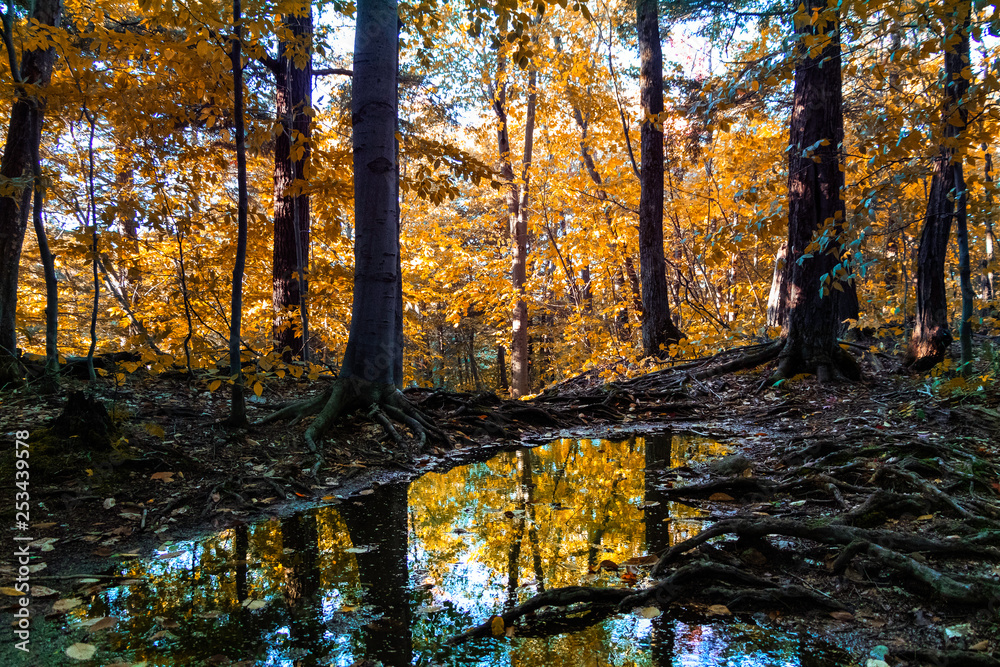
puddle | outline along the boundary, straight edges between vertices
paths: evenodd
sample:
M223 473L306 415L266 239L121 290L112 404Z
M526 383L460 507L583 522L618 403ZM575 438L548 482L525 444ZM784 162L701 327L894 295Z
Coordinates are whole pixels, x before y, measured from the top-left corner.
M663 498L656 475L645 472L727 454L729 446L693 435L668 435L620 441L561 439L543 447L503 453L490 460L424 476L410 483L381 486L368 495L283 519L233 528L201 541L171 544L153 558L132 561L119 573L129 580L95 593L89 602L69 612L57 652L77 641L96 644L98 655L79 664L207 665L229 660L269 666L350 666L363 657L385 665L530 665L534 667L572 665L693 667L772 666L834 667L850 664L842 654L775 627L731 619L714 621L615 615L595 625L545 637L486 639L449 647L446 639L545 589L579 584L629 585L627 561L664 548L701 530L700 511ZM118 619L113 627L88 633L87 627L107 617Z

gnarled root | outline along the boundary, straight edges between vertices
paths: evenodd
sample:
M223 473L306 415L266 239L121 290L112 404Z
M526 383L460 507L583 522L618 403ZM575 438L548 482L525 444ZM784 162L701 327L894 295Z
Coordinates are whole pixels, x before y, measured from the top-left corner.
M505 626L510 626L517 620L547 606L563 607L572 604L585 603L593 605L617 605L627 598L635 596L631 589L571 586L549 590L535 596L501 615ZM457 644L469 639L490 635L492 631L492 618L485 622L449 639L448 644Z
M338 378L331 387L311 398L289 405L262 419L258 423L263 424L282 419L290 419L293 424L306 416L317 415L306 430L304 438L309 450L317 457L311 471L314 476L323 462L322 451L318 442L329 427L341 416L358 409L365 410L368 417L381 426L386 435L403 448L408 446L400 433L393 425L392 420L405 425L419 442L420 449L426 448L431 438L450 446L450 438L407 399L394 385L374 383L356 378Z

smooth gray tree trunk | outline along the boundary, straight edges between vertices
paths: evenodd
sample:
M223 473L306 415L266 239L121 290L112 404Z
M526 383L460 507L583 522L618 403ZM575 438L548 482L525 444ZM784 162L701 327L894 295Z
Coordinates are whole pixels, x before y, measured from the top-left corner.
M351 328L339 377L360 379L377 384L402 387L402 292L401 288L396 128L397 110L398 26L396 0L362 0L358 3L352 93L355 213L355 266Z

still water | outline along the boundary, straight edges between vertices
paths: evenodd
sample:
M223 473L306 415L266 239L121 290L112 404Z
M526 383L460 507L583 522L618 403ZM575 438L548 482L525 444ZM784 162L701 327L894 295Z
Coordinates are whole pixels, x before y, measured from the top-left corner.
M693 435L663 435L619 441L562 439L542 447L499 454L488 461L425 475L411 483L381 486L366 494L283 519L232 528L201 541L167 544L154 558L132 561L119 573L128 578L120 585L98 591L66 616L66 643L88 642L99 647L95 658L80 665L195 665L245 661L248 666L350 666L364 659L394 665L746 667L834 667L851 664L838 652L748 618L708 618L670 613L649 619L639 614L612 616L597 624L547 636L489 638L450 646L448 638L546 589L581 584L628 586L645 574L625 564L699 532L704 522L696 509L666 500L660 491L662 469L727 454L729 446ZM114 627L88 633L95 622Z

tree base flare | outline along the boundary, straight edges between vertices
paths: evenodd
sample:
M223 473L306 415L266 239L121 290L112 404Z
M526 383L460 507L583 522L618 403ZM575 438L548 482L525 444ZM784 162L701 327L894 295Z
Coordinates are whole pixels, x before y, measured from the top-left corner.
M368 418L382 427L383 431L401 447L409 448L409 444L393 423L400 424L409 429L418 442L418 451L426 448L432 439L450 446L450 439L422 412L413 405L395 385L375 383L351 377L337 379L329 388L312 398L286 406L261 420L259 425L288 418L293 425L303 418L315 415L315 418L305 431L304 438L310 451L317 455L317 461L313 468L314 475L323 461L319 441L335 420L353 411L363 410Z
M791 378L799 374L815 374L820 383L827 383L833 381L856 381L861 379L861 368L852 355L835 343L831 349L820 349L794 337L784 338L784 343L778 355L778 366L768 381L773 382Z

